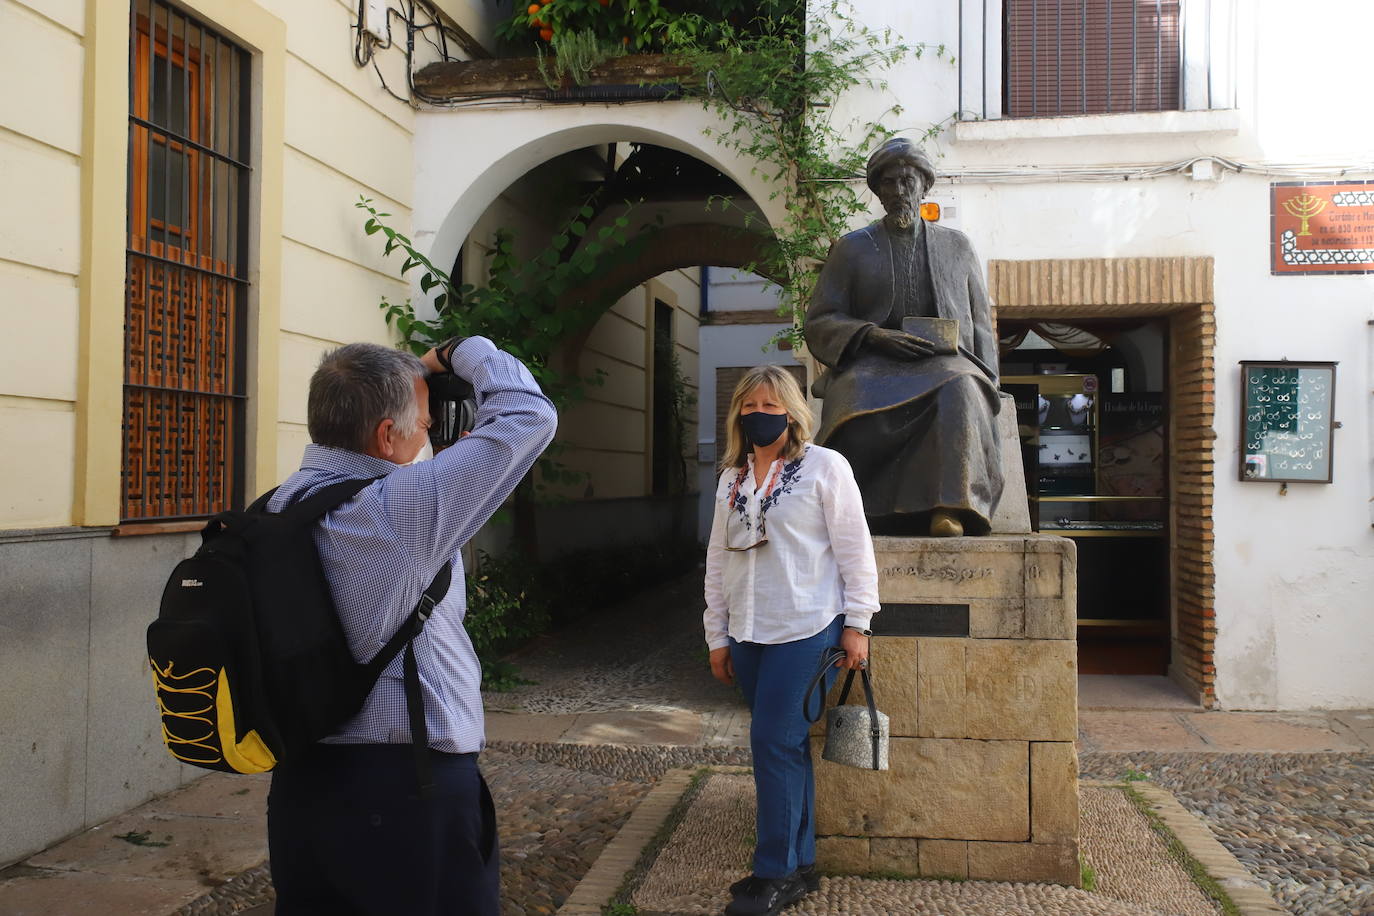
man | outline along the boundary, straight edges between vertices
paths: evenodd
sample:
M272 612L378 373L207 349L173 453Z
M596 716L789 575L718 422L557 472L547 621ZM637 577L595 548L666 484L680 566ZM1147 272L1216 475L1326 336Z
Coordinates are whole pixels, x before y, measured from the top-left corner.
M405 620L444 563L453 562L452 585L414 642L428 733L434 792L421 799L409 727L400 655L384 671L360 713L301 759L274 773L268 804L269 847L278 914L497 914L500 906L497 843L493 804L476 762L484 741L479 664L462 623L466 608L460 549L500 506L551 440L556 424L555 411L524 366L483 338L473 337L432 348L423 358L373 344L349 344L326 355L311 379L307 414L311 439L300 468L279 489L268 507L274 512L324 486L344 479L380 478L324 517L314 531L321 562L354 658L370 660ZM426 442L429 424L427 374L451 371L472 384L478 406L474 431L430 460L411 464Z
M1003 486L996 416L1000 406L997 382L998 349L980 266L965 235L919 218L919 204L936 177L929 159L907 139L889 140L870 157L866 180L887 211L885 219L840 238L826 261L806 316L805 334L809 350L829 369L812 390L825 401L818 442L844 453L855 472L874 534L986 535ZM941 318L958 320L957 353L937 353L935 342L902 331L903 318Z

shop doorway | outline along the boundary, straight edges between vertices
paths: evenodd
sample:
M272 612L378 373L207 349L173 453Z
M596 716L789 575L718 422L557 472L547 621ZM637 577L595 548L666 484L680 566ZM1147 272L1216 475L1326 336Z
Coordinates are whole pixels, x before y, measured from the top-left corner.
M1078 561L1078 653L1080 674L1165 675L1170 661L1170 615L1168 503L1168 322L1161 318L1071 321L1004 320L999 326L1003 390L1014 396L1033 529L1066 537L1076 542Z
M1166 481L1163 538L1156 538L1168 559L1163 582L1168 598L1168 676L1206 708L1215 704L1215 650L1216 634L1213 513L1217 328L1213 300L1213 261L1208 257L1189 258L1122 258L1063 260L989 261L988 284L1002 336L1010 336L1014 323L1057 322L1077 326L1124 329L1142 322L1159 321L1163 325L1162 384ZM1094 648L1090 637L1107 631L1099 626L1096 633L1081 631L1087 646L1080 654L1098 670L1120 671L1107 648ZM1082 367L1100 372L1122 367L1106 363ZM1081 548L1091 538L1075 538ZM1094 613L1084 601L1083 614Z

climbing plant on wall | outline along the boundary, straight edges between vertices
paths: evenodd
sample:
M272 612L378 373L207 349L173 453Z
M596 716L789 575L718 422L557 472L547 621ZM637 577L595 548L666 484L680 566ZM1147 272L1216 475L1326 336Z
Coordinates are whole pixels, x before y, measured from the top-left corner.
M691 68L696 75L688 90L722 118L723 126L713 132L718 141L760 164L756 168L784 200L787 221L773 228L777 242L771 274L788 277L781 311L793 317L795 326L779 335L800 345L802 320L816 280L817 273L832 244L849 229L855 216L867 210L859 195L867 154L894 132L882 119L892 120L902 113L895 103L877 120L841 120L841 96L853 89L886 90L880 73L908 56L933 55L953 62L944 45L906 44L887 29L873 29L862 23L844 0L814 6L809 19L802 5L778 6L742 25L687 15L665 24L667 53ZM925 133L928 138L938 134L942 127L936 124Z
M582 205L553 234L547 245L531 257L516 255L514 233L498 231L491 250L486 285L457 284L406 237L385 222L392 214L381 212L365 197L354 205L365 212L364 233L383 237L383 255L400 254L404 259L399 272L404 277L418 270L418 288L430 298L436 313L431 319L419 316L409 299L396 303L385 298L379 303L387 322L399 334L402 345L418 355L454 336L483 336L524 362L559 411L583 399L589 386L601 384L601 373L579 374L576 365L562 366L555 357L567 342L588 331L614 302L615 291L587 284L591 277L637 259L652 236L653 225L628 236L630 218L623 212L596 228L591 225L598 213L589 205ZM553 484L577 484L585 476L558 462L559 446L557 442L539 459L537 480L533 475L516 490L514 522L518 546L529 555L538 552L533 522L533 495Z

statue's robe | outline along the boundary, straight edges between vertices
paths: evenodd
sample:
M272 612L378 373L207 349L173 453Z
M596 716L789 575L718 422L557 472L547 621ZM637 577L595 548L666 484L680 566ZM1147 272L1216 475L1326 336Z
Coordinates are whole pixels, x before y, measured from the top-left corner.
M985 534L1004 485L995 416L1000 408L997 374L998 353L990 302L976 256L964 233L919 220L911 231L890 230L879 222L846 235L831 249L807 313L805 331L808 350L828 368L812 391L825 402L817 442L844 453L854 470L875 533L924 533L930 512L938 508L957 514L969 534ZM959 353L911 360L891 358L865 344L874 327L901 329L901 318L916 315L959 320Z

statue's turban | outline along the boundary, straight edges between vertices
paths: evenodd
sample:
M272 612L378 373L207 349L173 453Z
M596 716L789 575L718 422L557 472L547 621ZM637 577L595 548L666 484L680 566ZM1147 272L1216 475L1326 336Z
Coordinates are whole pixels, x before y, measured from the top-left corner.
M922 175L924 183L922 194L928 192L935 180L935 171L933 165L921 149L906 138L894 138L887 141L872 154L868 162L866 171L867 185L876 195L877 191L876 184L878 177L887 166L896 163L903 163L911 165Z

